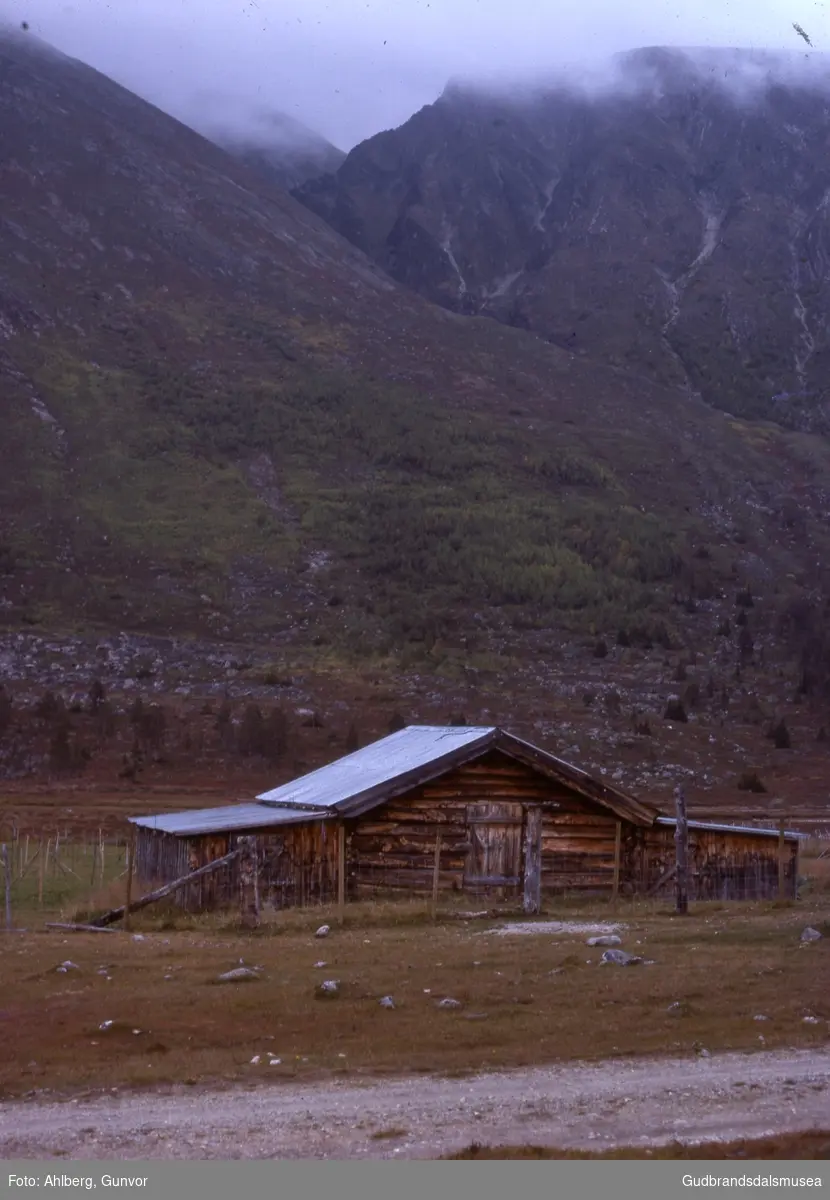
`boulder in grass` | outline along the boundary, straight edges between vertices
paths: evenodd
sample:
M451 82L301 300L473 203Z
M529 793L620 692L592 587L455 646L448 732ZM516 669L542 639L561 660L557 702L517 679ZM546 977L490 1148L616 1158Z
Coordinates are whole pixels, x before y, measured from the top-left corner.
M799 940L803 943L808 943L815 942L822 939L822 935L821 932L812 927L807 926L803 931Z
M324 924L318 928L315 934L315 938L324 938L328 936L330 932L330 925Z
M621 937L613 935L601 935L588 938L586 944L589 946L612 947L621 945Z
M609 965L630 966L639 965L643 963L642 957L634 955L620 949L609 949L604 952L600 961L600 965Z
M316 989L316 993L319 997L326 998L334 998L340 995L340 984L338 980L327 980L320 983Z
M258 980L262 977L254 968L244 967L238 967L224 973L218 977L218 982L242 982Z

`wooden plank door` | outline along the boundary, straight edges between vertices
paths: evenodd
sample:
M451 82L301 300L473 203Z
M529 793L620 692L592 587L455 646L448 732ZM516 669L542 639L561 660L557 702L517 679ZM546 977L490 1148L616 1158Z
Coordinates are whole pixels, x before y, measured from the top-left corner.
M515 894L522 882L522 838L523 812L521 804L506 802L484 802L468 805L466 815L468 846L464 875L464 891L486 892L495 890L497 895Z

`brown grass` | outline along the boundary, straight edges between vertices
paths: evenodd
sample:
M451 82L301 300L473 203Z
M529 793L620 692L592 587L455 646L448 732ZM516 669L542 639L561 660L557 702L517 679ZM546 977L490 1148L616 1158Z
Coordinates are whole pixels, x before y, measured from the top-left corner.
M699 1046L714 1050L826 1045L830 1031L830 1006L826 986L830 938L803 948L798 935L807 922L830 931L819 910L803 905L780 908L770 905L700 906L686 919L626 910L624 944L656 960L654 965L631 968L597 967L600 951L584 946L584 938L555 939L548 935L498 937L484 933L491 923L428 922L423 905L350 905L346 926L315 940L316 926L335 917L325 910L277 914L255 935L240 934L232 917L204 919L136 914L134 928L145 935L28 933L5 940L0 1020L9 1049L0 1062L0 1094L190 1083L243 1082L414 1072L456 1073L606 1056L694 1053ZM262 966L261 979L248 985L212 986L218 975L240 962ZM316 1000L315 984L332 977L341 981L341 994L332 1000ZM559 912L567 918L608 915L604 907ZM462 1001L461 1009L437 1010L434 1002L447 995ZM393 994L396 1009L381 1009L379 998ZM79 970L55 971L68 958ZM269 1067L268 1052L282 1061Z
M448 1157L457 1160L622 1159L701 1160L743 1159L748 1160L820 1160L830 1158L830 1131L810 1131L756 1139L743 1139L727 1143L711 1142L690 1145L674 1142L654 1149L632 1148L620 1148L599 1152L560 1149L540 1146L486 1147L474 1143L465 1149Z

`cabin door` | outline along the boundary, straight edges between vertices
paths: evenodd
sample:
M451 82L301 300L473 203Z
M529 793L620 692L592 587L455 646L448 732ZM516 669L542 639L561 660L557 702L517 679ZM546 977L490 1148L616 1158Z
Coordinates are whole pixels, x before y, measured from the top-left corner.
M465 862L464 890L471 892L495 892L500 897L515 893L521 884L523 810L521 804L502 802L468 804L466 815L468 849Z

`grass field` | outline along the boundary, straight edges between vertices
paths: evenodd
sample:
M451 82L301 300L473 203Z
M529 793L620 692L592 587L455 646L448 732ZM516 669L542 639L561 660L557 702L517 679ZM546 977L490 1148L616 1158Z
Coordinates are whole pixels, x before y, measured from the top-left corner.
M528 1146L508 1147L483 1147L475 1144L450 1157L459 1160L483 1160L606 1159L717 1160L735 1159L756 1160L820 1160L830 1158L830 1131L812 1131L757 1139L743 1139L728 1143L713 1142L690 1145L675 1142L657 1149L626 1148L600 1152L573 1150L560 1150L550 1147Z
M9 1047L0 1064L0 1095L10 1097L48 1090L60 1093L177 1083L202 1084L414 1072L458 1073L550 1062L632 1055L823 1045L830 1039L830 937L803 947L798 936L808 922L830 934L826 905L817 900L791 905L698 905L686 920L656 909L620 906L623 945L655 962L631 968L597 965L602 950L585 946L586 934L498 936L491 921L429 920L423 904L350 905L342 929L325 910L272 914L254 935L239 932L235 915L195 918L153 909L134 916L133 933L41 933L43 914L30 909L30 932L5 935L0 1015ZM547 916L562 920L608 919L607 905L559 906ZM218 984L217 976L242 962L263 968L252 982ZM340 980L339 996L318 999L315 987L324 979ZM461 1002L458 1008L439 1009L435 1002L448 996ZM328 939L313 937L325 919L333 924ZM102 892L117 900L121 884L110 884ZM394 1010L379 1006L385 995L394 997Z

